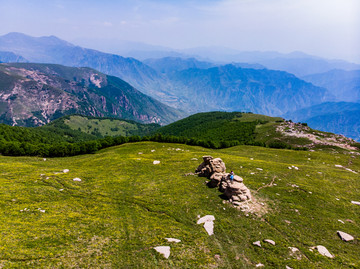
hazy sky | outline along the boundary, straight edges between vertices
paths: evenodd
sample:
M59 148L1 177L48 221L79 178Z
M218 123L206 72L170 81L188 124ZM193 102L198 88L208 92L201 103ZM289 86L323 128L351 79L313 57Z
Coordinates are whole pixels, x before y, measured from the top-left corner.
M70 42L79 38L112 38L124 40L136 41L176 48L187 48L201 46L224 46L241 50L274 50L282 52L301 51L311 54L332 58L340 58L360 63L360 0L197 0L84 0L0 0L0 36L9 32L20 32L35 36L55 35Z

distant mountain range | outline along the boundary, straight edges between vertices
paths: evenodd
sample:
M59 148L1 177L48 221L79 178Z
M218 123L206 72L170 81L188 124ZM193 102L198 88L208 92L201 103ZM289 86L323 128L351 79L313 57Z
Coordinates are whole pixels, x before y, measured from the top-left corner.
M146 123L157 123L166 124L181 118L183 114L143 94L124 81L116 77L106 75L90 68L77 68L51 64L14 63L12 64L0 64L0 121L11 125L30 126L37 126L45 124L61 116L74 113L92 116L108 116L134 120Z
M335 96L336 100L340 101L351 102L360 102L360 69L358 70L348 71L335 69L324 73L305 76L304 75L303 79L313 84L327 89Z
M322 117L331 113L340 113L352 110L345 105L335 105L340 109L335 111L318 108L323 102L360 102L360 65L350 63L343 61L328 60L298 52L283 54L276 52L244 52L223 48L198 48L179 51L154 46L150 47L133 45L134 50L145 48L144 52L151 58L141 61L77 46L53 36L45 37L33 37L18 33L10 33L0 37L0 62L22 62L53 63L76 67L90 67L108 75L119 77L144 93L168 105L184 111L180 112L158 103L146 112L140 109L147 106L147 101L129 114L130 119L146 122L156 121L167 123L187 114L211 110L234 111L246 111L274 116L286 116L296 120L297 110L302 116L310 113L308 118L301 117L301 121L310 120L311 117ZM327 117L322 119L332 122L339 129L329 131L342 133L340 126L347 124L346 128L351 129L352 123L333 116L331 120ZM56 117L47 114L46 118L36 117L33 122L44 123ZM111 115L111 111L99 111L89 115ZM10 123L15 123L11 115L16 109L6 116ZM68 76L64 80L80 83L72 77ZM143 101L132 99L131 103L138 104ZM0 111L4 111L4 101L0 106ZM159 54L172 57L158 58ZM71 111L60 110L63 115ZM66 92L65 88L59 88L60 91ZM335 123L337 118L342 124ZM148 116L141 117L135 113ZM109 82L116 78L109 78ZM156 111L158 107L162 112ZM4 77L10 74L4 73ZM23 92L24 96L29 93ZM45 72L46 76L51 75Z

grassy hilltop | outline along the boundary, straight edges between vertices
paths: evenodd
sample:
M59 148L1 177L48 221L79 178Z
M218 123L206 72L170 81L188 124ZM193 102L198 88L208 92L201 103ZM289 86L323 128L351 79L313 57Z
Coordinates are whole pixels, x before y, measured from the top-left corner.
M123 145L102 150L95 154L61 158L17 157L0 156L0 202L1 208L0 267L9 268L253 268L260 262L267 268L285 268L286 265L293 268L360 268L359 256L360 246L360 206L352 204L352 200L359 201L360 182L359 178L360 168L359 156L348 151L316 152L284 150L250 146L239 146L219 150L176 144L143 142ZM230 206L222 200L218 191L207 187L205 178L185 174L192 172L201 163L203 154L222 158L226 164L227 170L233 170L242 177L260 206L259 211L252 213L243 212ZM214 235L208 236L202 226L196 224L197 216L215 215ZM333 259L322 256L310 248L317 245L323 245L334 255ZM171 246L171 255L167 260L152 248L161 245ZM335 234L338 229L354 236L355 240L351 242L344 242ZM165 237L181 238L181 243L167 243ZM277 242L275 246L265 243L263 239L271 239ZM289 247L295 247L300 250L292 255ZM262 244L261 248L252 244L259 239ZM159 160L160 164L154 165L153 160ZM287 168L295 165L299 170ZM72 181L78 177L82 181ZM67 174L62 171L69 168Z

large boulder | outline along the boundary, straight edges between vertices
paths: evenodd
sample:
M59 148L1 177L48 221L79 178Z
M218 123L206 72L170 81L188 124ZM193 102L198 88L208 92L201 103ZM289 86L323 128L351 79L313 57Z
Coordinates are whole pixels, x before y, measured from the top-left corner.
M230 174L226 172L226 167L224 162L219 158L215 158L215 159L211 156L203 156L203 162L198 167L195 172L200 176L206 177L210 180L208 184L211 187L218 187L220 192L224 192L224 194L234 205L238 205L241 201L251 200L251 195L250 191L243 183L243 178L235 174L232 182L230 179Z

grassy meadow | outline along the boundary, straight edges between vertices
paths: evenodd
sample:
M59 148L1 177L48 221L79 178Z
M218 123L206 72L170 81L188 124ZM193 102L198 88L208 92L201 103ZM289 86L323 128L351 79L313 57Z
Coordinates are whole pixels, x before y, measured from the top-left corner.
M141 142L126 144L102 150L95 154L61 158L17 157L0 156L0 229L0 268L255 268L256 264L262 263L267 268L360 268L360 206L352 204L351 200L360 201L360 184L359 175L334 165L341 165L360 173L360 160L358 156L345 151L314 152L272 149L252 146L238 146L219 150L169 143ZM206 179L186 174L194 171L201 162L203 154L223 158L228 171L232 170L243 178L261 209L258 213L248 213L232 207L222 199L219 190L206 187ZM215 215L214 235L208 236L203 227L196 224L198 215L203 216L208 214ZM310 251L316 245L324 245L335 257L331 259L320 255L316 250ZM171 246L171 253L168 260L154 250L155 246ZM356 237L354 241L344 242L335 234L339 229ZM168 243L164 237L180 238L181 243ZM265 243L263 239L271 239L277 242L275 246ZM300 250L293 254L288 247L295 247ZM258 239L263 247L252 245ZM154 165L153 160L159 160L160 164ZM78 177L82 181L73 181Z

